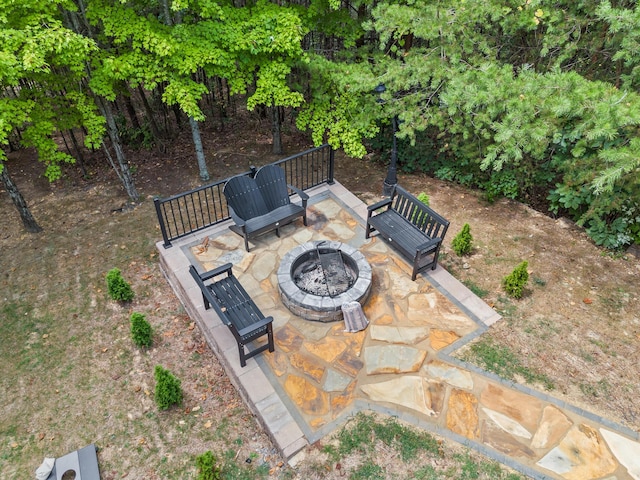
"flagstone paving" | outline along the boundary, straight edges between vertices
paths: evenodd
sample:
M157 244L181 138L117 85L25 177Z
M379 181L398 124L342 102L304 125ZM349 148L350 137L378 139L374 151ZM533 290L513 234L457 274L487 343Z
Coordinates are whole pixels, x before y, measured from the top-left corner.
M640 480L640 445L636 432L525 387L510 384L449 356L450 352L478 336L500 317L440 267L412 282L410 265L378 238L364 239L365 206L337 183L310 191L307 229L298 222L281 228L281 238L269 233L255 240L251 253L244 250L241 238L222 225L176 242L168 250L159 245L161 267L191 316L195 319L232 380L284 456L290 459L307 445L332 432L349 415L363 408L391 414L478 450L534 478ZM281 258L295 246L314 240L332 240L347 243L362 252L372 267L372 292L363 310L370 323L365 330L354 333L345 332L344 322L317 323L296 317L280 302L276 274ZM234 272L264 314L274 316L275 352L260 354L241 369L234 339L211 311L205 311L200 293L187 272L189 262L206 271L227 262L234 263Z

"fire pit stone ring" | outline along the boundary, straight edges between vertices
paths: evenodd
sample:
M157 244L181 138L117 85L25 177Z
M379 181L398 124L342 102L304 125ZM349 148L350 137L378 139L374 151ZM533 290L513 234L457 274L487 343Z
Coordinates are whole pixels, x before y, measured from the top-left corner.
M342 320L343 316L341 308L343 304L356 301L364 305L371 291L372 274L371 267L362 253L350 245L334 241L313 241L297 246L284 255L278 268L277 277L281 298L283 302L292 313L308 320L324 322L330 322ZM329 256L339 254L344 266L340 267L348 274L348 283L344 291L336 290L332 294L310 293L299 286L294 277L301 271L316 276L327 276L326 269L323 274L320 257L325 255ZM310 279L310 283L321 283L316 279ZM314 273L316 266L321 273ZM306 266L309 262L318 264ZM320 290L328 287L320 285ZM332 276L334 272L330 271L328 276Z

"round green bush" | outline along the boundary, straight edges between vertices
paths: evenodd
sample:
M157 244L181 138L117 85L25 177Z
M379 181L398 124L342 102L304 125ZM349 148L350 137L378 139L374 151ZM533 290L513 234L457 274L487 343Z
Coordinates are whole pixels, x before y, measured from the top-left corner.
M221 480L221 468L217 463L217 459L210 450L196 457L196 463L198 470L197 480Z
M107 273L106 278L108 293L111 298L116 301L128 302L134 298L134 294L130 285L122 276L120 271L118 268L114 268Z
M153 334L152 327L143 314L135 312L130 316L130 325L131 335L134 342L138 347L143 347L147 348L151 346Z
M430 199L429 195L424 192L420 192L417 196L417 199L429 207Z

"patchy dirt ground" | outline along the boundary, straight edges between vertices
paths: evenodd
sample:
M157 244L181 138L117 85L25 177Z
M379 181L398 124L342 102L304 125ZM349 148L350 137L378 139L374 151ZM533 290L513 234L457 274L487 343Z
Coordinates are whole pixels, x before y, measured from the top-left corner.
M154 244L160 237L150 197L179 193L199 184L189 135L184 134L162 154L158 150L127 152L136 170L136 185L146 200L132 211L118 211L127 200L113 171L105 167L99 155L86 163L91 178L83 179L76 167L68 167L62 180L50 185L33 159L33 152L24 151L11 155L10 172L45 231L35 235L25 233L5 191L0 193L3 224L0 234L0 301L17 306L17 312L2 321L16 322L11 335L1 340L0 389L13 395L0 397L5 441L0 448L0 470L2 478L25 478L18 469L28 467L32 472L46 454L57 456L91 442L100 443L103 478L192 478L195 467L184 460L209 449L231 452L240 461L256 455L267 460L274 474L282 465L211 353L173 295L156 266ZM549 376L555 387L552 395L640 431L640 351L640 262L634 255L612 256L595 247L579 229L564 219L553 219L513 201L485 202L479 193L420 175L400 175L400 182L414 193L427 192L434 208L452 221L442 264L505 316L486 335L517 353L526 367ZM241 125L229 125L225 132L204 132L208 165L213 180L274 160L267 135L268 127L252 116ZM369 204L379 198L385 167L373 161L348 159L338 154L335 178ZM181 377L186 397L182 409L157 414L152 404L152 369L159 363ZM132 283L137 299L123 308L106 299L103 274L116 265ZM132 311L143 312L154 326L157 338L151 351L139 352L130 345L127 320ZM523 300L509 300L501 290L501 279L523 260L529 261L530 283ZM450 241L466 222L470 224L475 247L472 255L461 259L451 252ZM309 147L303 136L285 136L287 155ZM145 471L145 459L162 457L162 469ZM308 464L298 478L319 478ZM76 428L80 418L90 422L80 434ZM52 318L69 320L64 327L54 324ZM18 429L11 420L23 418ZM15 349L16 364L8 361Z

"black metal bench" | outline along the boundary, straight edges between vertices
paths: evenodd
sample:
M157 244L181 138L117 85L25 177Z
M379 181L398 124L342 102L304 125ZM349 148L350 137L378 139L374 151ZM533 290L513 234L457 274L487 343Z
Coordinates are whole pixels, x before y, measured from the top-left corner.
M242 367L246 366L246 360L268 349L270 353L274 351L274 343L272 325L273 320L271 316L265 317L233 274L232 269L232 264L228 263L203 274L199 274L194 266L190 265L190 273L200 288L202 293L205 309L213 308L224 324L228 326L237 341L240 358L240 363ZM267 343L249 351L248 344L264 335L267 335ZM208 281L226 273L226 276L210 282Z
M226 183L223 190L229 209L229 213L235 224L230 226L231 230L243 236L246 250L249 251L249 239L272 230L279 236L279 227L288 224L299 217L303 217L303 224L307 225L306 210L308 195L299 189L287 184L284 170L276 165L266 165L257 170L255 178L244 175L240 175L230 178ZM301 200L301 205L295 204L290 201L289 189L297 194Z
M368 212L365 237L369 238L371 233L377 230L380 237L413 262L412 280L415 280L418 273L428 268L436 269L440 248L448 228L449 222L400 186L396 185L393 190L390 197L368 207Z

